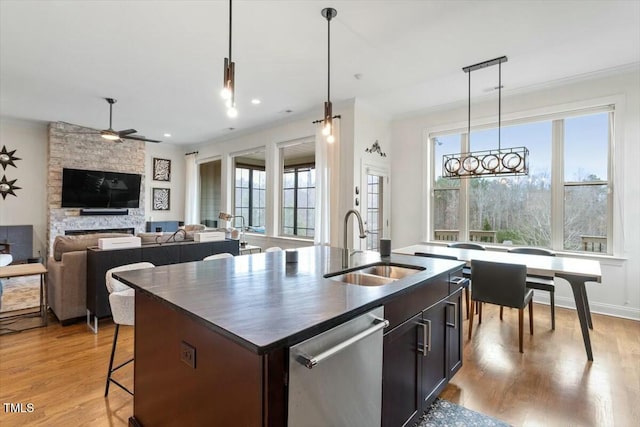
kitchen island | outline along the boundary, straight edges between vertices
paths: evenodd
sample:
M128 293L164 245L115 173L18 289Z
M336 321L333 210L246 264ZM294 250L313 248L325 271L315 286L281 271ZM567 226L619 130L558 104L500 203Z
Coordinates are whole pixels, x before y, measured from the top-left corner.
M385 414L385 394L391 395L389 402L403 393L383 387L383 425L397 425L395 420L417 418L426 395L431 401L461 364L460 287L450 276L459 273L463 262L399 255L383 258L373 252L346 254L342 249L323 247L298 249L298 263L285 263L285 252L264 253L218 260L169 265L143 270L116 273L116 277L136 290L135 373L134 415L129 425L210 425L287 426L288 378L289 350L292 346L344 323L377 307L384 306L384 317L390 322L385 336L413 337L410 359L419 365L431 358L445 365L436 367L438 379L425 395L426 385L417 379L409 391L418 397L403 414ZM381 286L365 286L343 283L326 276L380 263L409 266L417 270L413 274ZM441 324L455 332L446 338L446 330L433 334L435 339L443 339L440 346L416 341L427 321L430 329ZM404 358L385 341L385 361L383 379L395 374L393 366L385 363ZM415 322L415 316L430 312L429 308L438 309L438 320ZM417 364L411 371L422 371ZM430 348L437 348L435 357Z

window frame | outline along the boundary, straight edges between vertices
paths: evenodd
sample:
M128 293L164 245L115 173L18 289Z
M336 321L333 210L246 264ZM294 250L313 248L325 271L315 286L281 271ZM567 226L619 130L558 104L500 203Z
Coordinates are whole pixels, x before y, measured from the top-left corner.
M598 256L612 256L617 253L619 244L614 227L614 195L615 183L614 158L616 141L615 128L620 126L619 122L623 108L616 102L609 98L587 106L581 105L568 106L553 112L534 111L515 114L502 120L502 127L545 121L551 121L552 128L551 179L551 250L581 255ZM564 120L571 117L591 115L598 113L609 113L608 145L607 174L606 181L572 182L564 182ZM564 248L564 193L567 186L606 185L608 189L607 200L607 245L606 252L573 251ZM467 128L458 125L431 129L424 132L426 169L426 190L424 242L443 242L434 239L435 219L435 193L443 189L435 189L435 179L441 166L441 159L435 159L435 137L456 134L461 135L460 152L468 151L469 144ZM459 241L469 241L469 180L474 178L460 179L459 194ZM497 122L490 121L470 127L472 132L497 127ZM498 247L504 246L499 243L491 243Z
M294 188L285 188L283 176L281 182L280 189L282 193L281 214L280 235L284 237L306 239L313 240L315 235L315 215L316 211L315 202L313 208L300 208L298 205L298 192L301 188L298 186L299 178L299 172L302 170L313 170L315 174L316 166L315 162L313 163L305 163L292 165L282 168L282 175L288 172L294 171ZM284 193L285 189L294 190L294 213L293 218L294 222L293 227L293 234L285 233L284 214ZM306 211L313 210L314 212L314 222L311 227L305 227L304 229L313 231L314 235L310 236L301 236L297 234L298 230L298 209L302 209ZM312 187L303 187L303 189L316 189L315 185Z
M253 171L260 171L265 173L265 202L264 207L254 209L262 209L264 212L265 224L261 226L266 228L267 199L266 194L266 166L252 165L240 162L234 162L233 173L233 211L235 216L238 207L236 197L237 188L248 188L246 187L237 187L235 182L236 172L237 169L249 169L249 174L248 187L249 197L248 214L246 219L245 227L249 228L253 225L252 220L254 207L253 204L253 194L254 190L253 185ZM242 210L244 207L240 207ZM254 232L258 231L252 230Z

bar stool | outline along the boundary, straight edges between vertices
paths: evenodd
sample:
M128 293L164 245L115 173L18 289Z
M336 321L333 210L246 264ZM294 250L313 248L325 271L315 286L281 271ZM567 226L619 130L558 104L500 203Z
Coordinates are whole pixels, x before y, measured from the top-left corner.
M133 392L111 377L114 372L132 362L135 359L131 358L113 369L113 365L120 325L134 325L135 317L135 291L113 277L112 273L117 272L149 268L155 267L154 264L147 262L141 262L114 267L106 272L105 279L106 286L109 292L109 301L112 313L114 323L116 324L109 364L104 397L107 397L109 390L110 383L112 382L133 396Z

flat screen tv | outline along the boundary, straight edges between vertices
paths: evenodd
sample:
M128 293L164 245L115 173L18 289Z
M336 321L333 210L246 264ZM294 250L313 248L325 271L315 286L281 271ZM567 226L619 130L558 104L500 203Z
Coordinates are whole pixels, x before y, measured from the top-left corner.
M62 180L62 198L61 207L66 208L139 208L141 178L140 174L74 169L64 168Z

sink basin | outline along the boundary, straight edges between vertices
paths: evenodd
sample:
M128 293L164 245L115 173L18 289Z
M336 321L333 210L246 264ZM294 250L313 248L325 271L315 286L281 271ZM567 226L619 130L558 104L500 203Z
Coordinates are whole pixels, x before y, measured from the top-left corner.
M376 265L360 270L360 271L364 273L395 279L400 279L410 275L412 275L417 273L422 270L419 268L411 268L393 265Z
M354 284L364 286L382 286L424 270L422 267L402 266L390 264L380 264L374 265L364 266L357 270L333 276L324 276L333 280L349 284Z
M331 277L330 279L341 282L350 284L354 284L364 286L379 286L388 284L396 280L392 278L358 272L351 272L340 275Z

